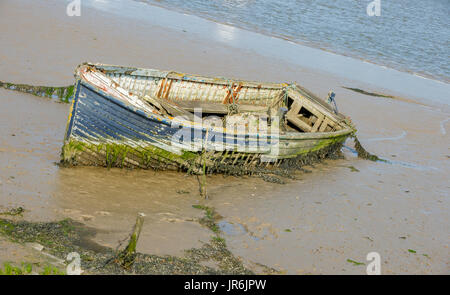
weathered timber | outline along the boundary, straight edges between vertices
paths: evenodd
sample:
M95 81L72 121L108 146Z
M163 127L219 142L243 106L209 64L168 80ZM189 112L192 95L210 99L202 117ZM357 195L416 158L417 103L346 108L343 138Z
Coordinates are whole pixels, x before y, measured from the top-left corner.
M224 115L228 114L228 105L224 104L218 104L214 102L194 101L180 101L176 104L185 110L190 112L194 112L196 108L197 109L201 109L202 113L211 114L220 114ZM244 104L239 104L238 109L239 107L239 112L255 112L264 113L269 109L265 106L252 105Z
M131 266L134 262L134 260L136 256L136 248L143 225L144 221L145 214L143 213L138 213L135 225L134 226L128 243L126 247L119 253L118 257L118 261L123 267L127 268Z

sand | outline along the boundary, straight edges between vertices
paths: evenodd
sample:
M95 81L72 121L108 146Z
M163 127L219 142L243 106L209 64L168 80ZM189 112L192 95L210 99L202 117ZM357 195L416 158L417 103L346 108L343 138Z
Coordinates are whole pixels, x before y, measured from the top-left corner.
M60 86L73 84L73 69L82 62L87 61L155 68L267 81L297 81L322 97L332 88L337 94L339 110L351 117L358 130L358 135L365 148L390 162L375 162L357 159L349 141L344 149L346 160L330 161L308 168L312 173L297 174L297 180L281 185L267 183L259 179L216 176L208 177L209 201L199 198L196 178L177 173L94 168L61 169L57 166L69 109L68 105L42 98L0 89L0 210L22 205L26 210L23 218L33 221L57 220L70 217L98 230L95 242L114 248L129 232L138 211L147 215L137 250L144 253L181 255L183 250L198 246L210 238L211 232L194 221L203 213L191 206L199 203L214 207L222 217L223 235L231 251L247 262L261 263L290 274L366 274L366 266L349 264L348 259L366 263L366 255L373 250L381 254L383 274L446 274L450 273L449 228L449 158L448 109L431 101L417 100L398 91L387 93L404 97L404 101L363 95L340 87L344 85L376 92L372 84L329 73L323 68L313 69L261 55L254 51L217 41L218 37L201 35L178 23L178 28L159 26L156 20L146 22L136 21L88 8L84 9L81 17L66 17L64 2L52 0L46 1L7 0L0 2L0 81ZM17 260L2 250L2 261Z

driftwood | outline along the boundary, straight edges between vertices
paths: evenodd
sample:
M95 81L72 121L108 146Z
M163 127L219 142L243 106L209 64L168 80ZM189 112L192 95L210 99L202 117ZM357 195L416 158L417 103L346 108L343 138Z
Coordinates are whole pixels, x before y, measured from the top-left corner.
M142 228L144 221L145 214L143 213L138 213L136 221L127 246L118 255L118 261L123 267L127 268L133 264L136 256L136 248L137 244Z

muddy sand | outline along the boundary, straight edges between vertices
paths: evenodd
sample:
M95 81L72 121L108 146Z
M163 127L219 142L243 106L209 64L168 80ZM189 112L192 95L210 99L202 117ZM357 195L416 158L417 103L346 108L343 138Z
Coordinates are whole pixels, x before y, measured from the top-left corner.
M366 265L356 265L348 260L366 263L366 255L373 250L381 254L383 274L450 274L449 227L449 164L450 158L449 115L448 108L394 92L387 95L402 96L402 100L372 96L342 88L343 85L377 92L371 85L327 73L322 69L314 70L218 42L216 36L200 36L188 28L178 30L157 25L157 20L139 22L111 15L91 8L83 10L81 17L66 17L64 2L51 0L47 1L4 0L0 5L0 81L38 85L66 86L73 83L73 71L77 64L87 61L155 68L267 81L296 81L324 98L331 88L336 92L340 111L351 117L358 130L358 136L364 147L388 162L372 162L357 158L350 140L343 149L345 160L329 160L308 169L312 173L300 173L283 185L264 182L260 178L212 176L207 179L210 200L200 199L197 178L179 173L95 168L61 168L57 166L70 105L53 100L0 89L0 212L20 206L26 209L21 219L33 222L51 222L69 218L95 230L92 240L99 245L113 249L128 235L138 212L147 214L137 251L145 254L182 256L187 249L202 247L213 235L212 231L198 222L204 212L191 206L200 204L215 208L223 218L217 221L228 249L246 265L262 264L288 274L366 274ZM3 237L0 241L0 263L7 261L20 263L31 259L29 255L38 255L24 245L18 245Z

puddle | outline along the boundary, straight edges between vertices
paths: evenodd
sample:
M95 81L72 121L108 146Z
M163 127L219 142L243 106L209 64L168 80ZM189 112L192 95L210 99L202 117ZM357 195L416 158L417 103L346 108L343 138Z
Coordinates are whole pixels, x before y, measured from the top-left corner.
M403 166L402 167L410 168L422 171L441 171L438 168L430 166L424 166L408 162L398 161L389 160L385 160L387 164Z
M245 226L239 223L234 223L226 221L222 221L218 223L218 225L220 229L225 235L230 236L237 236L248 235L251 239L255 241L259 241L269 235L270 235L270 233L266 228L262 228L260 234L259 232L260 236L255 235L255 233L251 232L248 231Z
M414 169L422 171L439 171L441 170L437 168L432 166L425 166L408 162L400 161L390 160L380 157L378 158L382 161L377 161L377 163L384 163L392 165L402 166L402 167ZM355 149L345 145L344 144L343 149L352 152L350 153L357 157L357 153Z
M232 223L225 221L220 221L218 224L219 227L221 231L227 235L234 236L246 234L247 232L244 227L244 226L238 223Z

